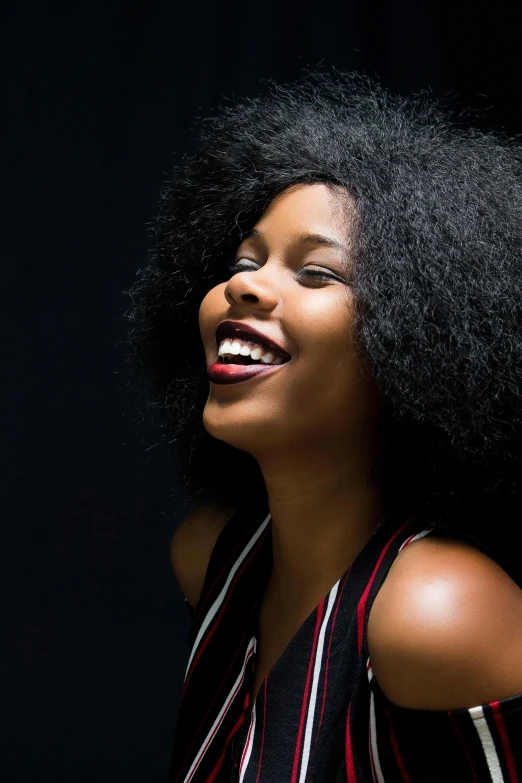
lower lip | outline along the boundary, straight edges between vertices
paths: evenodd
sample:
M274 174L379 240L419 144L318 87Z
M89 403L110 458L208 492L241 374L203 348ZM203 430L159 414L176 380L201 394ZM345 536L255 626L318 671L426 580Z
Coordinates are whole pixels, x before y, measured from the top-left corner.
M238 383L262 375L272 372L284 366L284 364L274 365L242 365L226 364L216 361L207 368L207 376L212 383L226 385Z

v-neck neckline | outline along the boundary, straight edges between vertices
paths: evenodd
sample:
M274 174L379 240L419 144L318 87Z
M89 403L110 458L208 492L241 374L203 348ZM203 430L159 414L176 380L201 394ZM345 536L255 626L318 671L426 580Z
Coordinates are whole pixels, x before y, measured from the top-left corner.
M265 539L258 555L260 559L263 555L266 559L266 566L259 583L259 590L254 607L252 622L253 632L249 637L254 646L248 673L245 679L246 692L248 696L248 705L247 710L250 715L258 703L260 698L264 698L268 685L269 677L271 682L298 641L303 635L313 620L317 621L317 613L321 605L327 605L332 593L346 578L352 569L367 552L372 543L390 526L391 520L389 513L384 513L380 522L370 537L343 573L303 621L282 652L265 675L259 686L258 692L254 700L252 696L252 690L258 657L259 637L259 624L262 599L268 583L272 561L272 517L268 522Z

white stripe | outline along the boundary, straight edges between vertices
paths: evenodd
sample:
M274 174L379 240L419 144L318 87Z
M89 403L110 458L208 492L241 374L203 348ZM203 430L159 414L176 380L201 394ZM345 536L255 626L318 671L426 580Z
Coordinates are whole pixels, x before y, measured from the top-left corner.
M249 643L242 668L234 684L230 693L222 707L205 739L188 772L183 783L189 783L206 752L209 746L224 718L228 710L239 690L243 682L247 663L252 654L256 652L256 638L254 636Z
M216 599L207 613L198 633L192 648L189 659L185 675L186 680L194 656L204 635L224 600L229 587L236 573L248 554L262 534L271 519L271 515L269 513L264 521L257 530L245 548L232 568L226 581L219 595Z
M256 703L254 702L251 715L251 722L244 750L242 756L240 766L240 774L239 783L243 783L244 776L251 756L253 745L256 721Z
M477 706L468 710L480 739L485 757L487 762L490 775L493 783L503 783L504 779L496 751L495 744L481 706Z
M405 540L401 546L398 551L400 552L406 546L410 544L414 541L424 537L430 533L434 529L433 526L429 526L417 534Z
M380 763L378 748L376 727L375 698L373 690L370 689L370 714L369 737L369 750L374 783L385 783L385 781ZM424 537L430 533L433 527L429 526L417 534L410 537L405 540L399 549L399 552L414 541ZM372 668L370 664L370 660L368 657L367 662L367 673L369 684L374 677Z
M375 783L385 783L380 764L378 749L376 730L375 703L374 693L371 690L370 701L370 740L369 744L370 756L372 763L372 775Z
M315 659L311 693L309 704L307 717L299 783L304 783L306 776L308 767L311 743L311 738L314 719L318 687L322 661L325 635L326 630L341 580L339 580L331 590L327 606L326 612L321 625Z

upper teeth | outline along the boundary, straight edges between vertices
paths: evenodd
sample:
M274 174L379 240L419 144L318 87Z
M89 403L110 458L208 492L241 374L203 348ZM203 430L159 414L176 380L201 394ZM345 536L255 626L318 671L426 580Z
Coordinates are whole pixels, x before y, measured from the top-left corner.
M250 344L245 341L236 339L232 340L228 339L224 339L219 345L218 356L231 355L236 355L249 356L254 360L260 360L265 363L278 364L283 363L283 358L270 352L263 353L264 348L257 344Z

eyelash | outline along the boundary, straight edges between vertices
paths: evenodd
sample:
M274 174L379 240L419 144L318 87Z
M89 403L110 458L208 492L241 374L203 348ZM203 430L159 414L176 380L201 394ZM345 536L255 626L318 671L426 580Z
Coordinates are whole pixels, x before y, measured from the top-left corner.
M329 280L335 280L339 281L339 278L332 274L325 273L321 272L315 272L312 270L307 270L305 267L301 272L308 276L316 279L328 281ZM231 264L227 267L230 272L234 273L238 273L241 271L255 271L257 270L238 264Z

